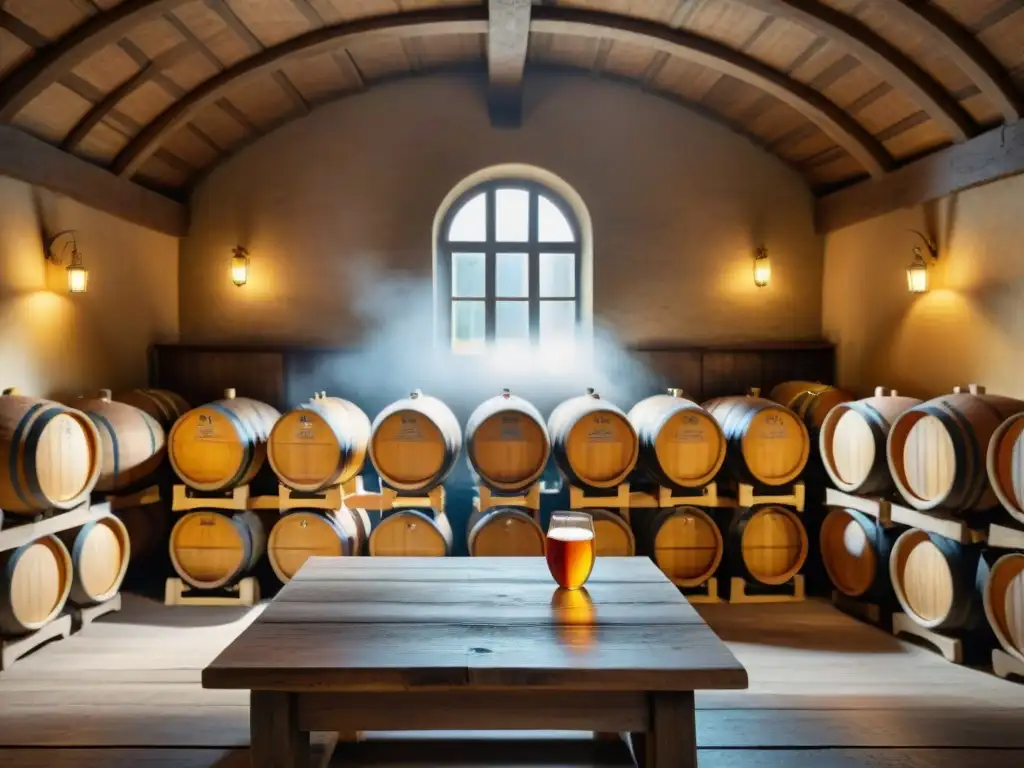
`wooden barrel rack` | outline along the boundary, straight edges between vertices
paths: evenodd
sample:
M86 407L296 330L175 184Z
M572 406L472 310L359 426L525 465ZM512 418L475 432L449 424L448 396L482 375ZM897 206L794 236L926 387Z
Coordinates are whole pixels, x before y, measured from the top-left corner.
M105 602L93 606L79 607L67 601L73 587L74 569L71 554L60 538L63 532L89 526L110 517L110 503L95 504L83 503L69 511L56 510L40 514L33 518L7 518L0 529L0 569L9 566L11 555L32 550L29 556L36 558L43 569L58 577L62 586L48 595L38 593L41 584L47 586L47 580L33 579L28 588L37 594L26 595L33 608L19 617L12 607L6 586L0 586L0 601L7 607L0 610L6 617L3 622L4 629L0 631L0 671L7 669L19 658L51 640L69 637L99 616L121 609L120 593L107 594ZM48 605L47 616L40 615L42 603Z

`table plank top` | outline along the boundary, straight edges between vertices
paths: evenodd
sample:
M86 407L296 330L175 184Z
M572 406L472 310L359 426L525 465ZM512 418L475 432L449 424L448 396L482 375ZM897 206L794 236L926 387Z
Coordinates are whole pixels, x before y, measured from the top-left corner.
M565 690L691 690L747 687L746 670L649 558L599 558L584 589L573 592L556 588L543 558L374 558L311 558L265 610L203 673L204 687L297 691L402 690L410 688L555 688Z

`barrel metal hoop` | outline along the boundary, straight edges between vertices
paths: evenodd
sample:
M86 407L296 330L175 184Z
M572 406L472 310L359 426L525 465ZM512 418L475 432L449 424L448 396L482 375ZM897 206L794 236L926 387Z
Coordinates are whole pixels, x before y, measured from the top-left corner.
M64 408L54 407L40 414L38 418L31 424L26 437L24 457L24 464L26 479L31 493L43 503L47 502L42 490L36 469L36 449L43 432L50 421L65 412Z
M248 438L245 443L244 448L243 460L240 464L239 469L226 487L234 487L245 474L251 464L256 438L255 432L249 429L246 423L230 410L212 402L207 407L224 414L235 429L240 435Z
M971 448L970 456L975 457L983 454L979 453L980 449L977 439L971 426L954 407L947 402L943 401L948 411L928 407L923 410L931 415L935 415L944 425L955 424L966 438ZM978 502L983 495L988 481L987 472L978 472L975 465L974 479L970 486L962 490L957 496L955 500L950 499L951 505L971 507ZM952 431L950 434L954 449L954 455L957 461L956 472L954 478L954 487L966 469L968 455L966 450L959 446L957 441L952 439Z
M107 418L97 413L89 411L85 413L97 427L102 426L107 432L111 441L112 453L113 473L116 488L116 480L120 473L120 463L118 439L115 430Z
M37 403L27 411L19 422L12 436L11 442L12 446L9 458L9 469L12 484L16 494L26 508L32 508L43 502L36 500L30 501L25 495L19 481L19 466L18 461L19 453L16 449L22 438L34 414L46 406L46 403ZM27 459L28 454L26 449L23 456Z

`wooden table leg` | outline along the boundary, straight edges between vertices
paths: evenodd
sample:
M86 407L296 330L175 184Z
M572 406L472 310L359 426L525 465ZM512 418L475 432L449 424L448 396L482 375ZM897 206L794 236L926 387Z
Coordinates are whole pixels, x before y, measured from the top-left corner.
M655 693L650 696L651 706L651 724L648 733L631 733L631 743L635 760L640 768L697 768L697 757L694 692L674 692L670 693Z
M310 756L310 734L298 729L297 708L297 695L288 693L252 690L250 698L250 713L251 765L255 768L308 768Z

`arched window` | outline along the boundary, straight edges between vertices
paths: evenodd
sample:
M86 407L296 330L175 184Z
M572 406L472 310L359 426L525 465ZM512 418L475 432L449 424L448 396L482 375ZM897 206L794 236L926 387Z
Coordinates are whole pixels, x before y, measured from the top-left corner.
M581 319L581 229L571 207L557 192L535 181L516 178L501 178L481 182L459 195L447 210L438 228L437 263L439 326L454 352L478 352L491 345L568 342L575 338Z

